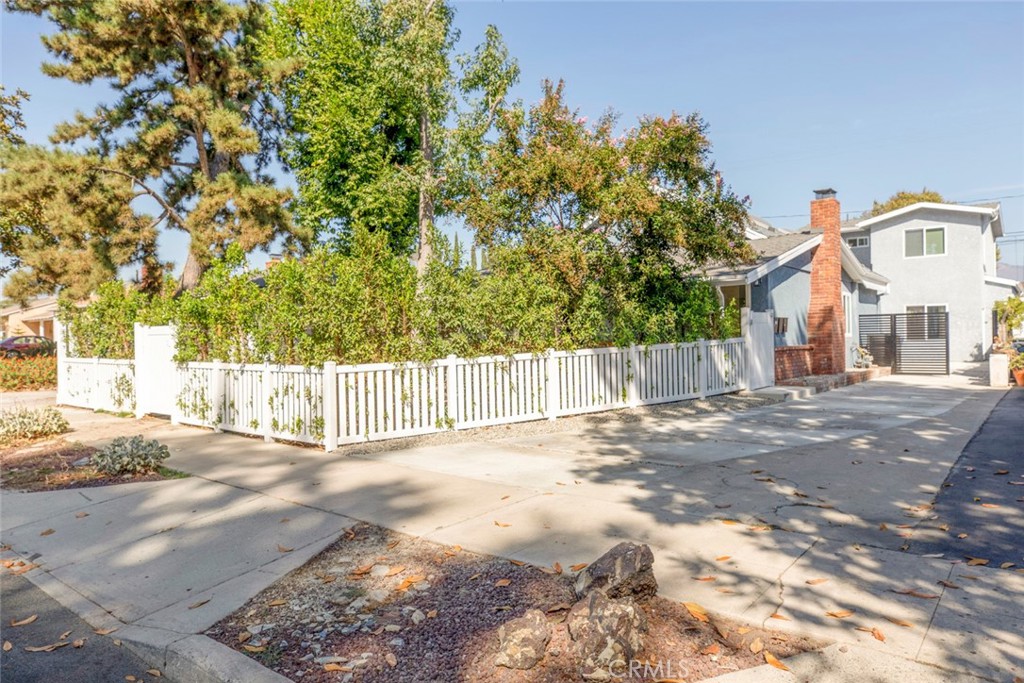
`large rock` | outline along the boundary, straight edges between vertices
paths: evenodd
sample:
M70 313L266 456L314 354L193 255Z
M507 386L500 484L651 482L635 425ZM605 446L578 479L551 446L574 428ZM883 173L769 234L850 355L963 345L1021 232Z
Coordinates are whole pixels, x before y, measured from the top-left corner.
M536 665L544 656L546 647L551 637L551 630L544 612L535 609L529 611L523 616L503 624L499 629L500 648L495 660L495 665L516 669L529 669Z
M628 597L641 600L657 595L658 586L652 569L654 558L649 546L624 541L615 546L586 568L577 576L575 587L577 597L582 598L595 590L600 591L610 598L614 599Z
M632 598L612 600L599 591L594 591L574 605L567 618L567 624L570 635L575 643L583 678L589 680L606 681L637 657L643 646L643 635L647 629L647 616Z

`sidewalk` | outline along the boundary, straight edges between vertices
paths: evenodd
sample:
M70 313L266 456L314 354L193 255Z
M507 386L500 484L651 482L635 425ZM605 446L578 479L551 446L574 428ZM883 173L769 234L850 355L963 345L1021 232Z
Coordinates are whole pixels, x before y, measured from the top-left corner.
M929 526L929 505L959 454L1003 394L960 378L891 378L765 408L679 420L653 419L631 424L594 417L590 430L504 439L499 429L476 441L348 457L169 425L148 432L171 447L169 466L195 474L190 479L65 492L3 495L2 541L44 567L26 575L50 593L70 592L88 601L95 619L115 619L147 630L144 636L165 646L201 632L317 552L357 519L474 550L541 564L589 562L623 538L650 543L656 554L655 570L664 596L698 602L709 610L856 646L866 668L872 652L892 654L912 668L916 662L1003 680L1023 675L1024 624L1016 602L1024 591L1024 574L980 566L966 569L952 552L933 558L919 555L915 545L942 532ZM887 638L883 643L853 627L880 628ZM940 597L924 599L891 591L908 589ZM829 618L826 611L856 610L848 619ZM852 675L817 680L864 680ZM711 574L714 582L693 581Z

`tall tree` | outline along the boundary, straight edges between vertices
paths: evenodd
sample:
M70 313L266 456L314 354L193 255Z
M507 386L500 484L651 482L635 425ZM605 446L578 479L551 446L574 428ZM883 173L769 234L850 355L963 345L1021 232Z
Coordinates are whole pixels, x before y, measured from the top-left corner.
M876 216L921 202L945 203L945 200L940 193L924 188L920 192L900 191L892 195L886 200L882 202L874 201L872 207L867 213L868 216Z
M24 301L36 295L60 292L74 300L86 297L102 283L116 278L119 267L135 263L146 264L149 284L159 280L159 265L155 260L156 229L153 218L135 212L130 205L135 192L131 181L122 176L99 171L100 160L94 156L27 145L0 146L0 247L9 261L4 269L13 271L4 289L4 296L17 301Z
M335 233L345 242L359 225L372 231L387 230L393 248L407 252L417 245L417 264L421 274L430 256L430 233L445 194L462 186L456 174L472 167L471 156L480 152L482 140L519 71L494 28L488 28L484 41L472 54L454 59L461 68L457 75L451 52L459 36L452 26L452 11L444 0L277 0L264 45L264 55L283 77L283 97L291 128L286 155L300 182L299 219Z
M0 144L24 144L24 140L18 131L25 128L21 107L22 102L27 101L30 95L19 88L12 94L5 94L5 88L0 83Z
M131 181L137 196L148 195L160 208L159 218L167 227L185 231L191 238L180 287L193 288L212 257L234 242L247 252L282 237L289 248L310 235L294 229L286 207L290 192L276 188L265 170L272 159L280 118L266 87L269 77L256 56L253 38L267 17L265 7L256 1L188 0L6 0L11 9L47 16L58 30L42 40L57 61L43 65L45 74L79 83L106 81L117 94L115 101L58 127L52 139L58 143L86 143L101 160L96 169Z

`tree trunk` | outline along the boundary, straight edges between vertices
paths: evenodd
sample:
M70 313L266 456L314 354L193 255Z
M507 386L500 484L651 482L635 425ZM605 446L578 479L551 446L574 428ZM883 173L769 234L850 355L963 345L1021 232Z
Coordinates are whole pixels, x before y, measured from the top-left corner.
M433 152L430 133L429 113L425 106L420 115L420 147L425 169L419 192L418 222L419 232L419 241L417 259L417 272L419 276L423 276L431 257L430 233L434 218L433 157Z
M205 269L190 247L186 261L181 276L176 294L180 294L193 289L197 286Z

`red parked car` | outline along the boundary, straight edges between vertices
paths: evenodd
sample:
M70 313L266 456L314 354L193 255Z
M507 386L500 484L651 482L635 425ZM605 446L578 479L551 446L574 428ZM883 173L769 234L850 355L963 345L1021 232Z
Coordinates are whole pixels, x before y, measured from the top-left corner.
M56 345L52 340L39 336L24 335L4 339L0 344L0 357L15 358L45 355L56 355Z

